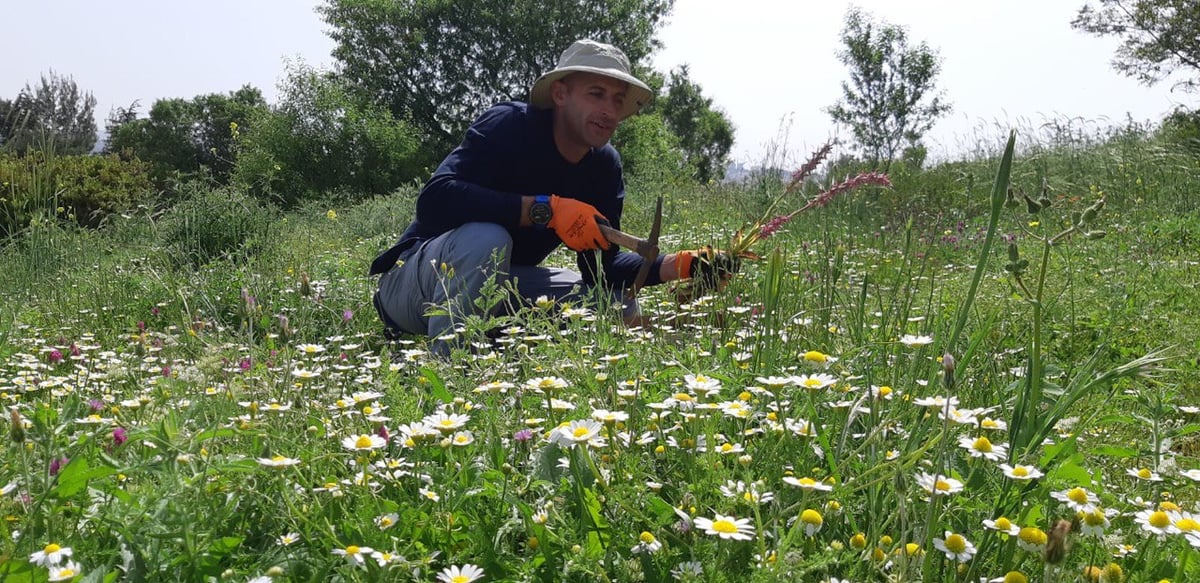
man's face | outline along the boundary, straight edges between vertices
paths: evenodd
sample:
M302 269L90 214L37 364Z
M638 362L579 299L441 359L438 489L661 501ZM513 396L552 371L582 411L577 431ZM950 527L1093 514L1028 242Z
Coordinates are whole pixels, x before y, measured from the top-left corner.
M611 138L620 120L619 116L626 98L628 83L601 75L583 72L577 72L555 82L550 91L558 113L555 119L564 124L562 135L574 146L596 148L604 146Z

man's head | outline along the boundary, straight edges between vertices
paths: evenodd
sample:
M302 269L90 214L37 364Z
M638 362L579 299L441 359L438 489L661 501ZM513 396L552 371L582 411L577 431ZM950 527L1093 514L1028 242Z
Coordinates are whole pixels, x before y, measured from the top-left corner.
M630 73L630 63L625 54L614 46L585 39L574 43L561 54L555 69L542 75L534 84L530 92L530 102L534 107L548 108L557 106L552 94L552 88L566 77L583 77L578 73L589 73L593 76L604 77L626 84L626 88L622 106L616 113L618 122L636 113L653 98L653 94L648 86Z

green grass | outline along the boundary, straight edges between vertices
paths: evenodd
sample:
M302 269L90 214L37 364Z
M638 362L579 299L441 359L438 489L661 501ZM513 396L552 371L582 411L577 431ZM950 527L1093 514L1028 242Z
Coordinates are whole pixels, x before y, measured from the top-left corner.
M654 332L624 330L607 310L582 314L556 305L527 312L498 343L443 361L425 355L423 338L384 343L371 303L366 266L408 224L415 193L300 209L212 261L183 260L161 216L113 217L101 231L83 231L46 219L6 244L0 264L0 400L12 414L0 458L0 573L10 580L44 581L51 570L30 560L51 543L69 548L87 580L242 580L268 574L285 581L431 579L451 565L480 565L489 580L732 580L977 581L1019 571L1033 580L1081 581L1086 567L1119 566L1128 581L1200 579L1196 545L1177 532L1153 537L1143 525L1159 507L1178 528L1194 528L1200 484L1182 472L1200 467L1198 363L1200 219L1192 193L1200 186L1199 160L1134 131L1097 138L1018 142L1009 178L1015 190L1038 198L1044 177L1052 205L1030 216L1024 203L997 212L991 254L983 255L1003 144L982 144L980 157L923 170L895 168L893 190L861 192L800 216L757 248L767 259L751 263L723 294L680 306L666 285L644 290L641 303L659 324ZM675 188L629 193L626 230L646 232L655 193L665 195L664 248L719 242L761 214L773 193L733 187ZM1060 520L1074 521L1065 554L1034 549L983 524L999 517L1052 536ZM966 538L977 552L961 565L935 547L950 532ZM745 541L706 534L703 518L728 527L723 516L742 522ZM1108 205L1077 232L1046 244L1102 196ZM999 463L1030 465L1046 475L1030 482L1005 478ZM921 485L928 474L963 490L930 498ZM1077 515L1067 494L1110 512L1104 519ZM1027 262L1019 281L1007 270L1009 241ZM980 437L1009 451L976 458L959 441L985 447ZM558 425L594 417L612 421L556 432ZM354 546L366 560L360 567L340 555ZM1101 538L1082 532L1090 523L1107 521ZM592 446L561 444L577 430ZM393 554L386 568L363 549ZM1143 468L1163 478L1153 482L1128 474ZM904 335L930 336L931 342L900 342ZM958 400L947 412L938 397Z

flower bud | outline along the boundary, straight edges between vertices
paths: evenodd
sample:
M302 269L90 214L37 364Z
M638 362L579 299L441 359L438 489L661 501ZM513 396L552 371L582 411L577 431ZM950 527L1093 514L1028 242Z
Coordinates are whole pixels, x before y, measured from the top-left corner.
M25 431L22 417L16 408L10 409L11 423L11 438L14 443L22 443L25 438Z
M949 353L945 353L942 358L942 362L941 363L945 374L944 383L948 389L953 390L955 386L955 380L954 376L956 363L954 357Z
M1016 208L1020 204L1015 195L1014 191L1011 186L1007 190L1004 204L1005 208L1012 209Z
M1094 231L1089 231L1086 235L1087 239L1092 240L1097 240L1101 239L1105 237L1107 233L1103 230L1098 230Z
M1010 262L1016 263L1020 260L1018 246L1014 243L1009 243L1007 251Z
M1022 196L1026 204L1028 213L1035 215L1040 211L1042 207L1039 203L1035 201L1026 194L1022 192Z

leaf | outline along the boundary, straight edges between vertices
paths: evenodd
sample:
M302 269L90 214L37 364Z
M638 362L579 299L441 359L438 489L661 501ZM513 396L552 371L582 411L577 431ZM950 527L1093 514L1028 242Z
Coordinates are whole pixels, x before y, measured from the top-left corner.
M220 438L236 436L238 434L234 430L226 428L221 428L217 429L210 429L202 431L196 434L195 438L197 442L202 442Z
M101 478L115 474L116 470L110 467L104 466L96 468L90 468L86 458L78 457L67 464L60 472L56 483L50 494L59 499L70 498L84 489L89 480Z
M1138 454L1138 450L1134 448L1115 446L1109 446L1107 445L1094 448L1091 453L1103 456L1119 458L1125 458L1136 457Z
M432 389L432 396L445 403L449 403L453 401L453 397L446 388L445 384L437 373L433 369L426 367L420 367L419 371L424 378L428 381Z
M1052 481L1062 481L1084 487L1090 486L1092 482L1092 476L1087 470L1078 465L1077 461L1082 457L1076 454L1049 473L1048 479Z
M675 519L675 513L673 507L659 496L651 496L647 502L649 509L658 518L660 525L668 525L673 523Z

